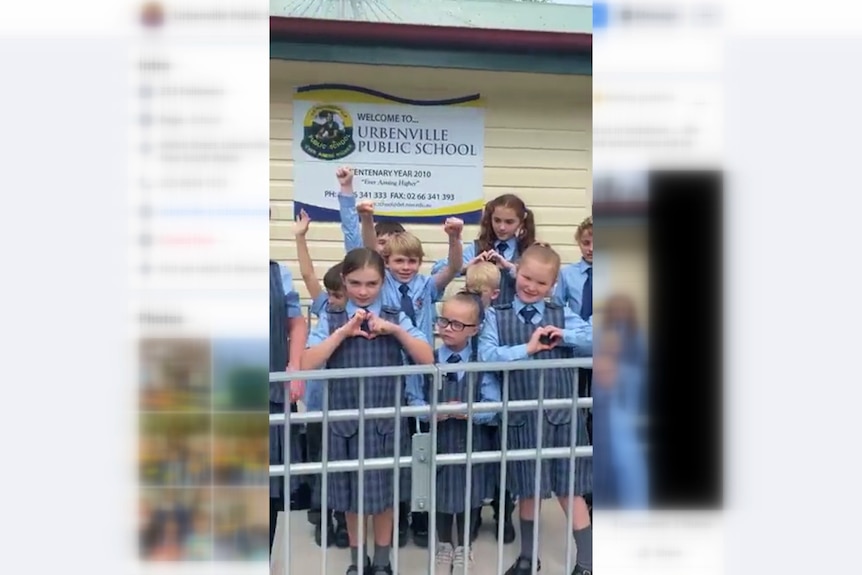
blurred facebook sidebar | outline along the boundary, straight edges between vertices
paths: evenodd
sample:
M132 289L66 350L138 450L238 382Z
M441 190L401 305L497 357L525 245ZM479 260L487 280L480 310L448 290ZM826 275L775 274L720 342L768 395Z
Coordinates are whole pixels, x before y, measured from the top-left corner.
M128 65L130 134L129 227L131 293L136 359L133 375L137 408L136 471L139 485L128 516L141 518L134 561L143 572L258 573L267 566L268 495L267 452L268 329L267 258L269 247L269 4L261 1L234 0L213 3L190 0L147 0L132 4L129 16L136 31Z
M593 99L593 206L596 238L595 293L601 311L596 331L594 387L594 509L595 553L598 570L615 575L654 574L716 575L723 572L722 510L724 506L723 468L722 241L723 226L722 71L723 30L721 6L716 2L630 1L594 4Z

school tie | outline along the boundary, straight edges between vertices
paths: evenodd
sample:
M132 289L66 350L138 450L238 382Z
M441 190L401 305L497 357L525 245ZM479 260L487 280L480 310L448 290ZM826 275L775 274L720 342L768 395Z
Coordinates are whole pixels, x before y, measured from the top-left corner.
M408 284L402 284L398 287L401 294L401 310L409 317L415 328L416 324L415 310L412 299L408 296L409 288Z
M367 319L366 319L362 321L360 328L363 332L370 333L371 331L369 323ZM368 309L369 308L365 307L360 308L362 309L367 313L368 313Z
M580 312L580 316L586 321L592 316L593 312L592 273L592 267L587 268L587 278L584 283L582 293L582 303Z
M446 363L453 364L460 363L461 359L460 354L455 353L449 356ZM447 381L450 383L457 383L458 379L458 372L448 372L447 375Z
M505 257L505 252L506 252L508 248L508 244L505 242L500 241L496 244L495 248L497 252L498 253L502 256Z
M534 316L538 314L538 311L532 306L526 306L521 309L519 313L524 320L527 325L532 325L532 320Z

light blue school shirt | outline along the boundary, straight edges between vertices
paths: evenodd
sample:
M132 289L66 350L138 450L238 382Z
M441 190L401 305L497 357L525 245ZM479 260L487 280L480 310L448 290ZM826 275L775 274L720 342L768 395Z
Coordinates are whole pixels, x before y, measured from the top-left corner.
M405 391L408 405L415 406L424 406L429 405L425 392L425 376L408 376ZM502 397L499 382L492 378L488 378L483 376L479 384L480 402L502 402ZM470 361L472 347L469 343L464 349L458 352L454 352L444 345L438 348L438 363L447 363L449 358L456 353L460 356L462 364ZM497 414L492 412L475 412L472 417L475 424L488 424L494 421ZM464 379L465 372L456 372L459 382L463 381L463 385L469 385ZM417 418L427 422L428 417L422 416Z
M434 342L434 324L436 320L436 303L442 294L436 287L436 283L433 276L417 274L407 283L408 289L408 295L413 303L416 319L416 327L423 333L425 341ZM403 284L395 278L387 269L385 276L382 292L383 301L389 306L402 310L400 286Z
M279 263L283 290L285 294L285 298L287 317L289 318L302 317L302 312L298 293L293 289L293 277L289 268L283 264Z
M304 398L304 402L308 411L318 411L322 410L323 400L323 393L322 395L323 384L323 380L311 380L306 382ZM319 318L326 308L328 301L328 294L322 291L313 301L311 307L311 312L314 316Z
M492 307L486 311L486 316L479 336L478 353L480 362L509 362L530 359L527 349L527 342L513 346L501 346L498 332L496 315L498 311ZM568 308L563 308L564 318L563 340L559 345L574 348L575 356L588 357L592 355L592 317L588 323ZM545 310L545 302L541 300L532 304L524 304L516 295L512 305L518 321L524 321L519 312L528 305L532 305L538 313L533 316L532 323L537 326L540 322Z
M583 289L588 276L588 270L592 268L592 264L588 263L582 259L579 262L568 265L560 271L553 294L553 301L572 310L576 314L580 314L583 298Z
M356 198L354 194L347 195L340 193L338 195L340 221L343 234L346 253L357 248L363 247L359 220L356 208Z
M607 417L608 432L611 436L610 446L611 452L608 461L614 468L619 502L625 509L644 509L648 502L648 473L643 445L638 433L637 424L639 419L643 414L642 407L636 399L641 396L645 373L643 367L623 362L617 364L617 377L611 387L594 386L594 417ZM596 408L604 413L596 414Z

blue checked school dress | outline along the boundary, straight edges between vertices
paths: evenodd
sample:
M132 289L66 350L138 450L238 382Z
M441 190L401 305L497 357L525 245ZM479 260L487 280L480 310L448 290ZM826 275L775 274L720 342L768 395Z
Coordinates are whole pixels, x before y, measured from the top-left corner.
M487 425L469 423L465 420L450 418L437 423L437 436L436 441L438 454L459 454L467 452L468 426L472 425L472 452L486 451L494 448L488 441ZM436 512L441 513L453 514L464 512L467 481L467 467L463 464L438 466L436 477ZM474 378L473 403L481 401L480 389L481 373L462 373L459 381L457 371L443 375L438 391L438 405L453 401L467 403L469 391L469 378ZM481 464L471 463L471 508L475 509L482 506L484 499L493 495L496 465L487 463ZM433 377L425 377L425 397L430 405L434 392ZM449 357L449 363L457 363L461 358L457 353ZM475 349L471 358L473 362L477 361ZM438 352L435 350L435 363L439 362Z
M368 339L361 337L347 338L333 353L325 365L329 369L352 369L404 365L403 349L395 337L386 335ZM359 409L359 386L364 384L364 408L379 407L395 407L397 399L397 387L401 388L403 397L403 376L387 376L333 380L329 382L329 410ZM363 475L363 514L377 514L393 507L394 486L392 469L365 471ZM369 419L364 422L364 459L392 457L396 454L395 422L393 417L377 419ZM359 509L359 472L328 473L328 507L335 511L358 513ZM330 422L328 426L329 439L328 452L329 461L357 460L359 456L359 424L357 420ZM409 456L411 452L410 432L405 418L401 418L399 456ZM349 319L345 310L328 309L328 318L330 334L345 324ZM410 468L402 468L399 472L400 500L410 500ZM383 306L380 318L398 325L400 310Z
M535 460L507 461L507 486L514 496L521 498L546 498L569 495L569 480L571 473L575 474L574 495L582 495L592 491L592 463L590 458L576 458L573 470L567 458L544 460L541 464L541 481L537 492L535 488ZM576 398L576 370L570 369L521 370L509 372L509 401L538 399L540 371L544 371L544 399ZM512 305L495 306L500 346L521 345L530 340L533 331L539 327L553 325L563 329L565 325L564 307L546 302L545 312L539 325L528 324L519 319ZM577 421L573 422L570 409L545 410L541 419L542 431L542 446L547 447L567 447L571 445L571 424L577 425L575 445L586 446L589 442L583 410L577 410ZM537 410L508 413L507 450L537 449ZM531 359L561 359L575 357L572 348L558 346L553 349L534 354Z

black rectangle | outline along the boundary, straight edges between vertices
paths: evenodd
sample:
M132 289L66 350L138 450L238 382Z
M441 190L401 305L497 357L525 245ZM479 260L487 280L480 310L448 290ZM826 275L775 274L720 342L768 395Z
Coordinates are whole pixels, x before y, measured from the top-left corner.
M718 172L659 172L650 174L648 207L650 352L649 381L649 459L651 507L655 509L721 509L723 502L723 296L722 292L723 264L722 234L723 222L722 174Z

